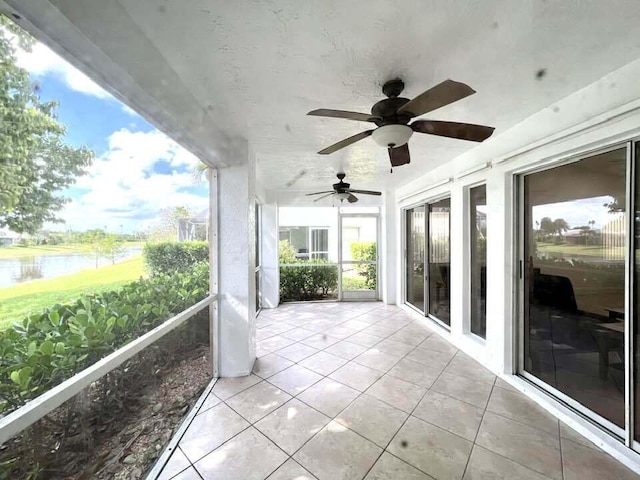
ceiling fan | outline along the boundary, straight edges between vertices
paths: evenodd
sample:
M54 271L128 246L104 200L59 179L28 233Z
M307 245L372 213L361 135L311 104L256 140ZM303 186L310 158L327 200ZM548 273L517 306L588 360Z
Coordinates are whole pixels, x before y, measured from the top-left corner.
M333 184L333 190L327 191L317 192L306 194L306 196L320 195L325 194L315 199L314 202L316 202L330 196L335 195L342 203L345 199L350 203L354 203L358 201L358 198L353 194L355 193L367 195L381 196L381 192L376 191L351 189L350 184L342 181L345 177L345 173L338 173L337 176L340 182Z
M424 92L411 100L399 96L404 88L404 82L398 78L385 83L382 89L383 93L388 97L374 104L371 110L371 115L367 114L340 110L320 109L310 111L308 115L354 120L374 123L378 128L364 131L334 144L318 152L323 155L330 154L370 136L379 145L388 149L390 160L392 167L410 163L410 155L407 143L414 132L479 142L484 141L492 135L495 128L481 125L433 120L417 120L409 125L411 119L432 111L462 99L476 92L466 84L451 80L447 80Z

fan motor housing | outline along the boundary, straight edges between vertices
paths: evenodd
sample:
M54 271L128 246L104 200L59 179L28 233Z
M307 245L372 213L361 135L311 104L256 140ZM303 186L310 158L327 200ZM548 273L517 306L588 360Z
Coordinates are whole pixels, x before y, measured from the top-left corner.
M388 98L380 101L373 105L371 112L374 117L382 118L380 121L375 122L378 126L390 124L406 124L410 121L411 117L406 114L398 113L398 109L410 101L409 99L401 97L397 97L393 98Z

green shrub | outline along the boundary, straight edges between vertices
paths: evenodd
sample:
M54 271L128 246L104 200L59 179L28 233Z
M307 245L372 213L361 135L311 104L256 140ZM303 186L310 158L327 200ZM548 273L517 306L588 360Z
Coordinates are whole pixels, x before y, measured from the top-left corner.
M315 300L326 298L337 291L337 286L338 270L336 265L328 265L326 261L318 260L311 262L304 262L298 261L295 266L280 266L280 295L281 301L292 301Z
M363 261L375 261L377 257L376 242L355 242L351 244L351 255L354 260ZM377 264L362 264L360 265L355 265L359 275L364 277L366 287L370 289L375 289L377 281Z
M145 263L149 272L153 275L161 273L174 273L185 269L199 262L207 262L209 257L209 247L207 242L197 241L190 242L173 242L151 243L146 244L143 252Z
M114 351L206 297L208 290L208 264L200 262L177 273L168 274L160 273L148 279L142 279L126 285L119 290L82 297L74 303L65 305L56 305L40 314L33 315L0 332L0 414L15 409L77 373Z

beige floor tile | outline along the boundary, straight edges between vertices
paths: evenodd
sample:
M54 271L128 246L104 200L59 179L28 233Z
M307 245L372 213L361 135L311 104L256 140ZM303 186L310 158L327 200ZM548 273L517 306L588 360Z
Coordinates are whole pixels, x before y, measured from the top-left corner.
M176 476L171 479L172 480L201 480L200 476L196 471L194 467L189 467L189 468L185 470Z
M277 355L278 355L294 362L298 362L318 352L318 349L299 343L297 343L277 351Z
M547 480L550 478L481 447L475 444L463 480L484 480L488 479L503 480Z
M362 353L368 349L363 346L352 343L345 340L337 343L325 349L325 352L338 356L345 359L350 360L354 358Z
M385 452L379 459L364 480L432 480L432 478L391 454Z
M340 325L351 329L355 331L356 332L366 328L372 324L364 321L361 321L356 318L356 319L346 321Z
M347 341L363 346L367 348L371 348L372 347L383 340L382 337L362 332L358 332L348 337Z
M256 429L257 428L286 452L291 455L303 445L307 441L329 423L330 419L321 413L296 399L293 399L288 402L255 424Z
M576 443L566 439L562 439L562 455L564 474L564 480L598 480L605 479L628 480L640 478L640 475L633 472L616 460L602 451L593 449Z
M462 476L472 448L472 443L460 437L414 417L410 417L393 439L388 449L391 453L433 477L439 480L459 480Z
M340 338L335 338L323 332L324 333L317 333L317 334L302 340L301 343L312 347L317 349L322 350L340 341Z
M406 381L429 389L442 372L442 368L432 368L405 358L399 361L387 374Z
M377 370L385 373L401 360L402 357L382 352L375 347L374 346L352 360L355 362L360 364Z
M425 331L419 333L403 328L397 332L387 338L392 341L396 341L410 345L414 347L420 345L424 341L430 336L430 332Z
M269 383L263 381L236 395L225 402L250 423L254 423L286 402L292 397L290 395Z
M272 353L265 356L257 358L254 364L253 373L263 378L267 378L293 365L293 362L274 353Z
M497 376L495 383L495 387L501 388L513 392L519 392L519 391L504 380L502 378L498 377Z
M336 421L367 438L379 446L385 448L409 415L371 396L363 394L352 403L336 417Z
M452 359L452 360L445 370L448 373L467 377L479 381L485 382L492 385L496 381L496 376L489 370L476 361L460 352Z
M320 381L306 390L298 396L299 399L319 411L332 418L334 417L355 399L360 395L360 392L343 384L329 378L325 378Z
M561 438L567 439L579 444L593 449L600 450L596 445L567 425L561 422L560 423L560 434Z
M487 408L487 410L511 419L548 432L553 435L558 435L558 419L549 413L533 401L522 394L518 392L509 391L501 388L494 388L491 395Z
M390 337L375 345L375 348L385 353L403 357L413 350L415 347L411 345L390 339Z
M321 380L323 377L314 372L299 365L294 365L269 378L269 382L275 385L290 394L295 396L308 388L312 385Z
M529 426L515 422L487 411L484 416L476 441L477 444L496 453L547 476L558 480L562 480L562 473L560 453L559 435L554 436Z
M223 403L211 408L202 414L196 416L179 443L180 448L186 456L192 463L214 450L226 441L248 427L249 423L225 404Z
M472 405L434 391L429 391L420 402L413 413L414 416L447 430L473 442L474 441L481 422L484 410Z
M388 375L385 375L368 389L365 393L407 413L411 413L428 389Z
M325 351L321 351L299 362L299 364L319 374L326 376L347 363L347 360L338 356L330 354Z
M454 354L441 352L422 348L423 347L418 346L404 358L424 365L434 369L444 369L453 358Z
M195 467L202 477L206 479L224 479L263 480L287 460L287 455L254 427L250 427L196 463Z
M254 375L247 375L249 376L237 377L231 377L219 378L216 382L212 391L216 396L222 400L224 400L260 382L261 378Z
M438 392L455 398L483 409L485 408L489 399L492 390L492 386L486 383L455 375L448 374L443 372L436 382L432 385L431 389Z
M359 329L350 328L344 325L345 324L341 324L327 329L324 333L334 338L344 339L351 336L356 333ZM362 327L365 328L367 327Z
M335 380L359 391L363 391L370 387L377 379L381 377L382 373L378 371L353 362L351 361L328 376Z
M187 469L191 464L189 460L179 448L177 448L173 453L158 477L157 476L157 480L169 480L173 478L181 472Z
M257 342L256 346L257 350L267 353L276 351L286 347L296 342L291 339L278 335L269 338L265 340Z
M436 334L432 335L420 344L420 348L424 348L441 352L446 353L456 354L459 350L448 341Z
M213 407L220 403L222 400L218 398L215 394L211 393L210 393L199 409L198 414L200 414L212 407Z
M362 479L383 451L381 448L340 424L333 421L325 427L300 450L294 455L294 459L320 480L343 480Z
M295 341L299 341L309 337L316 334L316 332L299 327L288 331L281 333L281 336L291 339Z
M399 328L390 327L386 326L381 326L376 323L373 325L362 330L361 332L379 337L384 338L388 337L398 331Z
M314 476L293 459L289 459L275 472L269 476L267 480L316 480L316 477Z

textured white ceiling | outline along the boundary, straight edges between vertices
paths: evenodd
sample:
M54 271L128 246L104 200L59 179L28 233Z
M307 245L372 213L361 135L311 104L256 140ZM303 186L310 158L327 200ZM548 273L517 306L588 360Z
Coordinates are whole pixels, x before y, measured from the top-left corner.
M473 148L473 143L415 134L411 140L412 163L389 172L388 154L369 138L328 157L315 154L318 150L370 126L353 121L305 116L307 111L324 107L366 112L382 97L381 84L397 76L406 82L405 96L412 97L448 78L467 83L479 93L433 113L430 118L485 124L497 127L491 142L500 142L500 134L536 112L640 56L640 38L635 33L640 22L640 1L591 1L403 0L319 1L93 0L79 3L73 0L36 0L43 4L51 4L139 85L146 89L167 115L174 117L178 137L188 137L201 153L214 150L221 134L246 137L257 157L259 178L267 189L323 190L334 181L335 172L343 170L354 187L391 189ZM107 66L91 65L98 72ZM20 9L20 2L7 1Z

